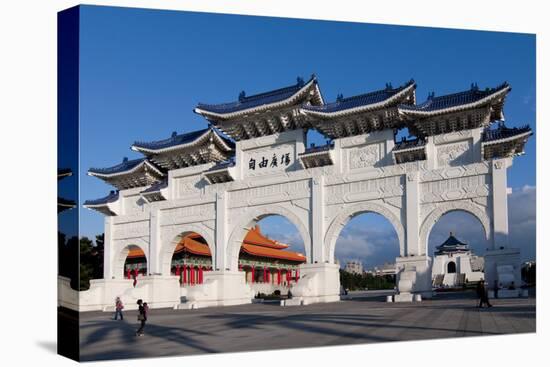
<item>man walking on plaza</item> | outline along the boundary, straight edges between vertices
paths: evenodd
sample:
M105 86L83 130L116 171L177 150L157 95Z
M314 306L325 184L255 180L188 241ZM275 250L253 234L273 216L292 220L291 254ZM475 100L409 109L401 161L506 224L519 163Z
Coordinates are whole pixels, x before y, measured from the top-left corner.
M492 306L489 301L487 291L483 280L480 280L477 287L477 294L480 301L479 302L478 308L482 308L483 304L487 304L487 307L492 307Z
M137 303L139 307L138 309L139 311L137 319L141 322L140 328L136 331L136 336L143 336L144 334L144 329L147 318L147 313L142 300L140 298L137 302Z

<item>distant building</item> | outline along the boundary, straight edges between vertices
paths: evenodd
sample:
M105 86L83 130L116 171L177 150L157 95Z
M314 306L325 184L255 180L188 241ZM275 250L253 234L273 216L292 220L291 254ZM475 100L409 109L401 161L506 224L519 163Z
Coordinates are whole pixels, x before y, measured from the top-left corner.
M396 264L394 263L387 263L387 262L383 264L384 265L374 267L373 271L373 275L378 276L394 276L396 273Z
M484 279L484 258L479 256L474 255L467 244L460 241L451 232L449 238L439 246L436 247L432 269L432 283L435 288L456 287L462 286L465 282L475 282Z
M361 262L357 260L354 260L346 262L346 267L345 265L344 271L354 274L362 274L363 272L363 266Z

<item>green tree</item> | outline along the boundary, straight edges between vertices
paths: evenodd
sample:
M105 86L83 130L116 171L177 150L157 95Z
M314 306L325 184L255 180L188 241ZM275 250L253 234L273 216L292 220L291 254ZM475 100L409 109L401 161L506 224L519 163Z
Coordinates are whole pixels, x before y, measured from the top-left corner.
M96 261L97 256L94 256L95 249L91 240L86 237L82 237L80 240L80 267L79 272L80 276L79 285L79 290L84 290L89 289L90 281L93 277L94 271L94 264Z

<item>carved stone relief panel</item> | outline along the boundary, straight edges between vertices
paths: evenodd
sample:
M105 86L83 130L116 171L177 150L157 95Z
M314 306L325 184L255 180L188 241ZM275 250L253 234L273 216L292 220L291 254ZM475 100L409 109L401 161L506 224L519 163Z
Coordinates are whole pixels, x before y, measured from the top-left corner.
M350 170L366 168L375 166L381 159L381 153L383 150L383 143L375 143L363 147L349 148L349 166Z
M185 197L200 194L201 189L200 178L196 176L189 178L179 178L175 180L177 192L177 197Z
M489 195L491 182L491 175L478 175L476 176L468 176L444 180L427 182L421 183L421 203L437 202L479 197L483 197Z
M472 139L451 143L444 144L436 146L438 167L451 166L456 166L469 164L473 162L473 148Z
M438 145L459 140L465 140L468 138L472 137L472 130L462 130L460 131L434 136L434 143Z
M144 220L144 221L115 224L113 230L113 239L117 240L119 239L136 238L145 237L149 236L149 220Z
M234 191L229 193L229 207L251 206L269 203L292 200L311 196L310 195L310 180L302 180L292 182L282 183L257 187L241 190Z
M200 221L213 219L215 216L215 204L211 203L212 204L195 205L164 210L162 213L161 225L171 225L175 224L196 222Z
M489 171L489 162L480 162L461 166L451 167L444 167L439 169L431 170L421 170L421 181L436 181L444 179L462 177L466 176L487 174Z
M337 185L327 186L325 195L327 204L334 204L344 202L349 202L365 200L370 200L395 196L402 196L404 192L404 176L402 175L376 179L359 181L341 184Z

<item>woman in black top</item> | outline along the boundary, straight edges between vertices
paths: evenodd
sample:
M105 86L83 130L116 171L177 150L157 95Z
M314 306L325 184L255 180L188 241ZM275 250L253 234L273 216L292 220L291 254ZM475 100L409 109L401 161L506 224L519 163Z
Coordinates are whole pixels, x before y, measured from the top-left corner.
M138 320L141 324L139 329L137 330L136 335L139 336L143 336L144 327L147 319L147 315L146 310L141 299L140 298L137 302L137 303L139 307Z

